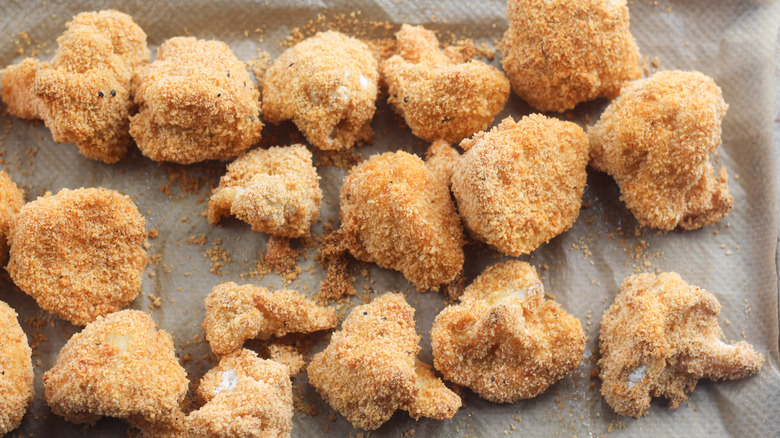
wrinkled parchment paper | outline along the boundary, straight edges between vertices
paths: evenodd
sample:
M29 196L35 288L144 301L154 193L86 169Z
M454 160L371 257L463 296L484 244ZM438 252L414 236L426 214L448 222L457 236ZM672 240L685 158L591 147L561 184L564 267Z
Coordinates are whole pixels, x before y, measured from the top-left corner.
M494 405L464 390L464 406L451 421L413 420L402 412L370 436L396 437L414 430L417 436L593 436L617 434L627 436L779 436L780 374L778 370L777 163L773 136L776 42L780 3L767 0L716 2L706 1L630 0L631 26L643 56L660 61L661 69L697 69L716 79L730 107L723 123L723 142L717 160L728 168L736 208L720 223L697 231L661 233L640 229L618 198L618 188L608 176L591 171L580 217L571 230L523 258L538 268L548 292L583 323L589 341L585 360L575 372L536 398L515 404ZM160 327L173 333L193 386L214 363L202 338L203 300L215 284L226 280L280 288L283 280L273 273L262 278L249 276L270 237L236 220L225 220L220 227L209 226L203 214L211 189L225 169L221 162L190 166L158 165L135 151L117 165L105 165L79 156L75 145L54 143L44 124L26 122L7 115L1 105L2 165L26 191L27 200L65 188L108 186L131 196L158 237L149 240L151 261L144 276L143 293L131 307L148 311L154 295L161 303L151 314ZM374 30L374 37L388 37L404 22L426 25L444 36L467 37L492 46L508 26L504 2L367 0L363 1L109 1L33 2L13 0L4 3L0 17L0 65L18 62L24 55L50 59L65 23L78 12L114 8L129 13L146 32L153 51L167 38L184 35L227 41L239 58L247 62L262 50L275 57L285 48L280 44L298 26L308 33L334 23L349 24L349 12L361 11L349 27L366 35L370 22L390 21L391 28ZM600 380L589 377L596 361L599 318L612 301L623 279L634 272L676 270L684 279L713 293L723 305L720 319L727 341L747 340L765 355L766 363L758 376L734 382L702 382L678 410L669 411L664 400L654 402L647 416L638 420L616 416L599 395ZM78 328L41 311L32 299L14 287L4 272L0 298L18 310L24 331L35 341L35 402L14 436L124 436L128 426L117 420L105 419L88 429L73 425L52 414L44 402L41 375L52 366L62 345ZM360 292L347 307L387 291L403 291L416 309L417 331L423 336L420 358L431 364L429 333L434 317L447 303L440 293L418 294L400 274L371 266L367 268L369 280L359 275L355 284ZM302 372L294 381L294 392L309 413L295 412L293 436L358 436L359 432L323 403ZM398 148L424 155L426 146L394 117L386 104L380 104L374 123L376 143L357 149L364 156ZM337 223L338 191L346 170L332 166L320 166L324 196L322 220ZM311 250L297 262L304 270L289 286L313 297L323 276ZM468 281L501 257L480 245L467 247L466 273ZM290 144L290 125L265 127L263 144ZM570 113L575 121L595 120L607 102L596 100ZM530 108L513 96L498 119L530 113ZM312 351L322 350L329 337L316 335ZM205 234L206 244L188 243L189 238Z

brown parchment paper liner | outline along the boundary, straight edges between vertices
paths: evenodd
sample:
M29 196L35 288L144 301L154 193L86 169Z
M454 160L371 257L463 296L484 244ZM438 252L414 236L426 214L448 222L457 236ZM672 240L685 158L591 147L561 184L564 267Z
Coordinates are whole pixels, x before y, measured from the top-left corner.
M615 434L629 436L779 436L780 374L778 370L777 161L772 138L776 44L780 3L760 0L735 2L630 0L631 26L643 56L658 57L662 69L697 69L715 78L729 106L717 161L728 168L736 208L721 223L698 231L661 233L640 229L618 198L618 188L608 176L590 170L583 211L573 228L523 259L538 267L548 293L582 321L588 337L587 358L573 374L534 399L510 405L493 405L464 390L464 406L451 421L413 420L401 413L370 436L395 437L414 429L416 436L594 436ZM134 151L117 165L106 165L83 158L74 145L54 143L44 125L12 118L1 105L2 165L25 188L27 200L65 188L107 186L132 196L157 238L150 240L149 259L141 295L131 307L148 311L152 294L161 301L151 316L175 337L179 356L185 358L192 389L212 364L207 343L192 343L202 339L203 300L215 284L226 280L279 288L283 281L273 273L261 279L247 276L270 238L239 221L226 219L220 227L209 226L204 215L210 188L224 171L224 163L189 166L157 165ZM734 382L702 382L679 409L669 412L664 401L654 402L648 416L638 420L616 416L599 395L600 380L590 378L596 360L599 319L627 275L656 269L678 271L687 282L703 287L719 298L723 307L720 320L728 341L748 340L767 358L758 376ZM391 22L392 30L377 29L375 36L388 36L404 22L423 24L445 36L450 33L492 45L508 27L504 2L367 0L363 1L162 1L158 2L118 1L4 2L0 19L0 66L33 54L42 59L50 58L66 21L79 12L115 8L131 14L148 35L153 50L169 37L185 35L224 40L246 62L261 49L276 57L284 48L280 43L297 27L320 28L338 16L360 10L359 20ZM16 309L31 340L35 339L35 404L13 436L123 436L128 427L118 420L103 420L88 430L53 415L44 401L41 377L53 364L60 347L78 328L41 311L33 300L16 288L4 273L0 297ZM421 359L431 364L429 333L435 315L447 304L440 293L418 294L400 274L368 266L368 280L359 275L356 286L368 298L387 291L404 291L416 309L417 330L423 337ZM323 403L302 372L294 381L294 393L316 416L295 411L293 436L358 436L358 432ZM376 143L357 149L363 156L400 148L423 155L427 145L413 137L383 103L374 121ZM338 223L338 192L346 169L320 166L324 196L322 220ZM297 262L304 270L290 287L312 296L324 274L310 252ZM466 275L468 281L501 257L480 245L467 246ZM292 143L289 126L264 128L262 145ZM570 116L582 123L586 115L595 121L606 102L599 101L579 106ZM500 117L526 115L531 109L513 95ZM208 256L224 257L226 251L231 261L220 268L221 276L209 272L216 265ZM330 336L320 335L312 351L322 349ZM186 243L196 235L205 235L206 244ZM187 185L194 180L204 183L198 190Z

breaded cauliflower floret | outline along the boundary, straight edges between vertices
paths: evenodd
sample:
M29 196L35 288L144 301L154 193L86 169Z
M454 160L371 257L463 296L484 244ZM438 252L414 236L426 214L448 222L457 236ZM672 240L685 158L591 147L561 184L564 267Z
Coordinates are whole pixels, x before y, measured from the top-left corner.
M143 217L131 199L117 191L101 188L64 189L54 196L47 195L25 205L14 218L9 238L10 256L7 270L16 285L23 291L34 298L41 307L76 325L85 325L98 317L119 310L134 300L141 285L141 275L146 262L145 244L147 235Z
M260 438L289 437L291 433L293 412L292 389L288 367L273 361L261 359L252 351L242 349L222 358L217 366L204 376L198 388L198 395L205 405L187 416L186 423L188 432L187 437L197 438L238 437L255 437Z
M369 141L374 137L370 124L376 109L375 102L377 97L379 76L377 63L367 44L338 32L329 31L316 34L282 53L265 73L263 88L264 118L271 123L279 123L285 120L292 120L310 143L322 150L350 149L357 141Z
M280 290L271 292L264 288L251 285L240 286L235 283L229 282L216 285L205 301L206 312L203 328L212 350L219 355L225 355L241 347L245 340L255 338L268 339L272 336L283 336L289 333L306 333L334 328L338 322L335 310L329 307L321 307L293 290Z
M523 117L517 124L509 117L488 132L480 132L460 144L466 151L453 168L452 187L465 228L476 238L489 244L505 254L516 256L528 253L570 228L578 216L587 179L588 141L584 131L575 124L535 114Z
M677 273L670 273L633 275L625 279L614 302L602 317L599 339L601 358L599 362L602 394L610 406L620 415L639 417L645 414L652 397L667 397L670 401L670 408L674 409L687 399L685 393L693 390L699 379L728 380L743 378L758 373L763 363L763 356L755 352L752 346L743 341L733 344L726 344L717 321L721 305L713 295L704 290L686 283Z
M10 230L14 217L19 211L24 204L24 193L11 179L7 173L0 171L0 265L4 264L7 260L8 246L7 240L10 234Z
M319 219L322 197L317 170L312 164L312 154L305 146L298 144L287 147L272 147L266 150L256 149L238 158L227 167L227 172L220 180L219 186L214 190L208 206L208 219L212 225L217 223L222 216L232 214L250 224L254 230L281 236L295 238L309 234L311 225Z
M175 356L172 336L162 330L158 330L148 314L133 310L125 310L101 317L89 324L80 333L74 334L60 352L53 367L43 375L46 401L55 413L74 423L95 423L101 415L123 419L140 428L169 422L181 414L179 406L183 400L189 384L186 373Z
M258 91L251 80L243 63L237 59L224 42L199 40L191 37L177 37L168 40L161 46L154 62L137 70L132 80L135 101L139 106L138 114L131 118L130 132L142 153L153 160L188 164L208 160L227 160L235 157L259 140L262 126L259 118L261 107Z
M497 69L477 60L467 59L456 51L441 51L435 33L420 26L411 26L404 24L396 35L397 41L397 54L382 63L382 74L389 87L389 101L397 113L402 116L415 135L428 141L442 140L456 142L490 126L496 114L502 110L508 98L510 88L509 81L504 74Z
M414 311L400 294L387 293L365 305L357 306L343 322L342 330L334 333L327 348L313 358L307 369L309 381L323 398L357 428L373 430L385 423L397 409L407 410L412 418L426 417L441 420L452 418L461 405L461 399L432 374L430 367L417 360L420 338L415 331Z
M135 110L131 95L130 82L133 70L149 61L149 51L146 44L146 34L128 15L112 10L79 14L68 23L66 32L57 39L58 48L51 63L42 63L30 58L7 68L2 78L2 97L10 113L26 119L42 119L52 133L54 141L75 143L82 154L91 159L113 164L124 157L129 145L129 117Z
M660 71L649 78L633 82L622 90L619 97L608 106L596 124L588 129L591 164L596 169L610 174L619 185L622 199L642 226L670 230L679 227L685 229L695 229L720 221L733 207L733 198L728 189L726 168L721 168L716 177L709 157L721 143L721 122L728 107L722 97L721 90L712 79L698 72Z
M514 403L520 400L537 396L554 383L572 372L582 360L585 347L585 339L580 321L567 313L554 301L545 299L543 286L535 270L526 262L510 261L489 267L467 287L458 304L445 309L436 317L431 333L435 368L448 380L471 389L484 398L493 402Z
M509 0L507 6L510 27L506 32L500 45L503 66L511 80L513 90L524 100L538 110L562 112L572 109L579 103L602 97L614 98L626 83L641 76L639 65L639 51L635 40L629 30L629 13L625 0Z
M345 179L340 192L340 218L343 225L338 232L343 243L355 258L363 261L375 263L382 267L398 270L420 290L438 289L440 285L449 283L461 272L464 261L463 244L464 240L462 228L445 181L439 174L429 169L423 161L414 155L400 151L375 156L353 168Z
M33 379L33 370L31 358L32 352L26 335L19 325L17 313L4 302L0 301L0 437L19 426L20 422L32 403L34 394Z
M460 157L458 151L447 142L443 140L437 140L430 145L426 152L426 165L440 180L444 181L448 188L451 186L451 180L454 167Z

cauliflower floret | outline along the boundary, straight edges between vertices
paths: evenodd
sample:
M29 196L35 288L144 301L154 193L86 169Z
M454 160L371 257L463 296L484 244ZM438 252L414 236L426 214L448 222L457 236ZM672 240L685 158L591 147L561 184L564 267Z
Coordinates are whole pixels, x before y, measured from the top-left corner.
M293 412L292 389L288 367L273 361L260 359L254 352L245 349L241 349L221 358L219 364L204 376L198 388L198 395L205 405L187 416L185 422L189 437L201 437L205 438L230 437L289 437L291 433Z
M379 76L377 63L366 43L337 32L329 31L316 34L282 53L265 73L263 86L264 118L271 123L279 123L285 120L292 120L311 144L322 150L349 149L358 141L369 141L374 137L370 124L376 109L375 102L377 97Z
M220 180L220 184L214 191L208 206L208 219L211 224L216 224L223 215L232 214L250 224L254 230L291 238L304 236L310 232L310 228L319 218L322 196L317 172L312 163L312 154L305 146L298 144L287 147L272 147L266 150L256 149L240 157L228 165L227 172Z
M147 235L143 217L131 199L116 191L102 188L64 190L52 196L48 194L23 206L13 220L9 237L10 257L7 269L15 284L23 291L34 298L43 309L52 312L76 325L85 325L98 317L119 310L134 300L141 285L141 275L146 262L145 244Z
M676 228L695 229L719 221L733 208L733 198L728 189L726 169L722 168L716 177L708 156L721 144L721 123L728 106L724 101L720 89L711 78L697 72L661 71L649 78L631 83L622 90L619 97L608 106L596 124L587 130L591 147L591 165L596 169L610 174L619 185L622 199L641 225L668 230Z
M198 40L191 37L178 37L167 40L160 48L154 62L137 70L132 81L135 102L139 105L139 113L131 118L130 132L142 153L153 160L186 164L208 160L227 160L235 157L259 140L262 126L259 117L261 106L258 91L252 82L243 63L237 59L228 46L223 42Z
M480 61L467 59L456 51L445 52L439 49L439 43L434 32L421 27L404 24L396 35L397 41L397 54L382 63L382 73L389 89L389 101L397 113L402 116L415 135L428 141L442 140L456 142L490 126L496 114L502 110L508 98L510 89L509 80L499 70Z
M467 287L458 304L445 309L436 317L431 333L435 368L441 372L445 379L470 388L482 397L493 402L514 403L522 399L535 397L551 385L571 373L582 359L585 347L585 339L580 321L567 313L554 301L544 299L543 285L534 269L526 262L510 261L489 267Z
M0 437L19 426L24 415L32 403L34 394L33 379L33 370L31 358L32 352L25 334L19 324L17 313L4 302L0 301Z
M415 332L414 311L400 294L388 293L365 305L355 307L343 323L342 330L334 333L327 348L313 358L307 369L309 381L328 403L356 427L368 430L376 429L389 419L397 409L407 410L413 418L427 417L439 420L452 418L461 405L460 398L435 377L430 368L416 359L420 338Z
M251 285L240 286L235 283L229 282L216 285L205 301L206 312L203 328L212 350L219 355L224 355L240 348L245 340L255 338L268 339L272 336L283 336L289 333L306 333L334 328L337 324L337 316L335 310L329 307L321 307L293 290L280 290L271 292L264 288Z
M443 140L437 140L430 145L426 152L426 165L439 179L445 183L447 187L451 187L451 181L454 167L460 157L458 151L447 142Z
M440 285L449 283L461 272L464 261L463 244L464 240L462 228L445 181L438 172L429 169L423 161L414 155L400 151L375 156L353 168L345 179L340 192L340 217L342 224L336 238L359 260L375 263L382 267L398 270L420 290L438 289Z
M713 295L704 290L686 283L677 273L670 273L633 275L624 280L620 292L602 318L599 338L601 358L599 362L602 394L610 406L620 415L639 417L645 414L652 397L667 397L670 401L670 408L674 409L687 399L685 393L693 390L699 379L730 380L746 377L758 373L764 361L763 356L755 352L752 346L743 341L733 344L726 344L717 321L721 306Z
M180 404L183 400L189 384L186 373L175 356L173 338L163 330L158 330L150 316L142 311L126 310L98 318L72 337L61 350L54 366L43 375L46 401L55 413L74 423L95 423L101 415L121 418L142 429L154 425L163 424L181 416Z
M146 44L146 34L128 15L112 10L97 12L81 13L68 23L66 32L57 39L58 48L51 63L41 63L31 58L7 68L2 78L2 98L11 114L28 119L42 119L52 133L54 141L75 143L82 154L91 159L113 163L124 157L129 145L129 116L135 109L131 95L130 83L133 70L149 61L149 51Z
M579 103L602 97L614 98L626 83L641 76L638 47L629 30L629 13L625 0L509 0L507 6L510 25L500 45L503 66L510 78L513 90L525 101L539 110L562 112L572 109Z
M11 179L7 173L0 171L0 265L4 264L7 259L8 249L8 238L10 235L10 230L14 217L24 205L24 193Z
M466 151L454 166L452 178L452 187L465 228L476 238L489 244L505 254L516 256L528 253L570 228L578 216L587 179L588 139L583 130L575 124L536 114L524 117L516 124L510 117L488 132L481 132L462 142L461 147Z

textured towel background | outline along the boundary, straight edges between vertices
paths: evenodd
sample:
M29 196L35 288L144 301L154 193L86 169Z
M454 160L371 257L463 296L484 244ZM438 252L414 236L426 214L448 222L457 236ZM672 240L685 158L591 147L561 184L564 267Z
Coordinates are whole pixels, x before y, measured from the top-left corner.
M619 200L617 187L608 176L591 171L583 209L574 228L526 257L543 275L546 290L571 313L580 318L588 336L589 357L574 373L537 398L512 405L493 405L464 390L464 406L450 422L414 421L401 413L370 436L395 437L414 428L417 436L594 436L618 434L628 436L779 436L780 426L776 416L780 400L780 372L778 368L777 163L772 131L779 110L774 110L778 24L780 20L780 3L767 0L719 2L706 1L630 0L631 26L643 56L659 59L661 69L697 69L716 79L730 107L723 123L723 142L717 160L728 169L736 208L720 223L698 231L661 233L640 229ZM134 153L114 166L84 159L71 144L55 144L42 122L29 123L9 116L0 104L3 165L15 181L25 187L27 200L65 187L104 186L132 195L147 220L147 229L159 229L159 237L149 240L151 261L144 276L143 291L132 307L149 311L150 295L161 298L161 306L151 314L161 327L173 333L193 384L211 367L207 344L191 342L202 335L203 300L217 282L232 281L279 287L282 279L273 273L261 279L249 276L269 237L236 220L226 220L221 227L210 227L203 215L210 189L225 169L219 162L193 166L158 165ZM376 28L374 36L388 36L404 22L423 24L447 35L465 36L492 45L508 27L504 2L366 0L362 1L160 1L108 1L35 2L5 1L0 19L0 66L18 62L24 55L49 59L66 22L78 12L114 8L130 13L147 33L153 50L166 39L184 34L227 41L240 59L248 61L261 49L276 57L284 48L281 43L295 27L312 32L355 10L360 24L350 26L364 34L373 22L390 21L391 29ZM735 382L702 382L678 410L669 411L664 400L654 402L648 416L638 420L616 416L599 395L599 380L588 377L595 366L599 321L626 275L658 269L679 271L683 278L712 292L723 305L720 319L727 341L747 340L766 356L766 364L758 376ZM44 401L41 375L52 366L65 339L79 329L43 312L3 274L0 298L18 310L28 337L36 339L34 407L14 436L122 436L127 428L121 421L103 420L87 431L52 415ZM370 266L355 284L362 293L349 306L387 291L404 291L417 310L417 329L423 338L420 359L431 363L428 331L436 314L447 304L439 293L417 294L400 274ZM294 380L294 392L304 405L317 407L317 415L295 414L293 436L356 436L358 432L323 403L302 373ZM383 103L374 121L376 143L357 150L362 156L401 148L423 155L426 145L412 137ZM346 171L336 167L319 167L325 198L322 221L337 220L339 187ZM289 287L314 296L323 274L311 255L298 264L305 269ZM466 275L469 281L501 257L479 245L467 247ZM289 144L288 125L265 127L263 144ZM606 102L597 100L572 112L575 121L595 120ZM525 115L531 110L514 96L500 117ZM223 249L232 260L220 268L221 276L210 273ZM321 335L311 350L323 349L329 336ZM206 244L187 243L191 236L205 235ZM191 187L193 180L205 185Z

